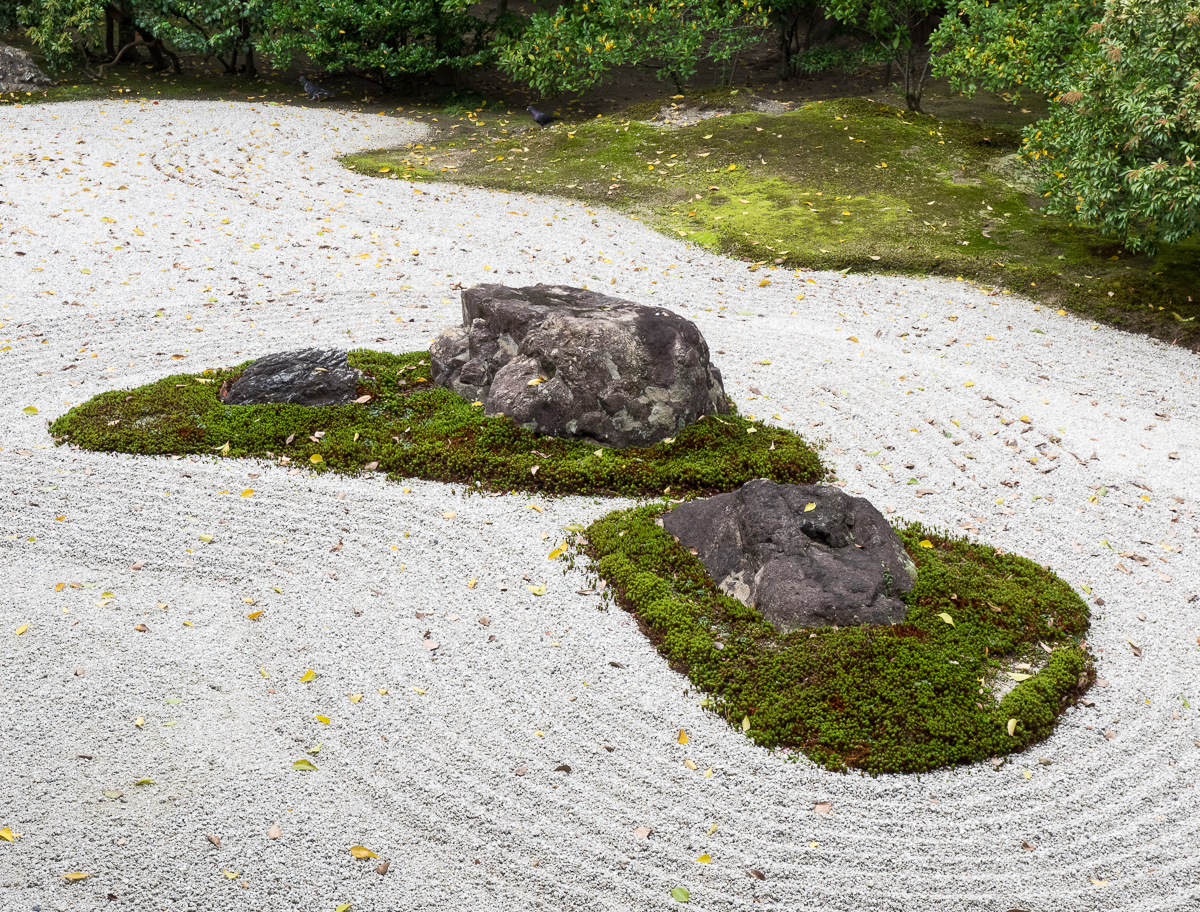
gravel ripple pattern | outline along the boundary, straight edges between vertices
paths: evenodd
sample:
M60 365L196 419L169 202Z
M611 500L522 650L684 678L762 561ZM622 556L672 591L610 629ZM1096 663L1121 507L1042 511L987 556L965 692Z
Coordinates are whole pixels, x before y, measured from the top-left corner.
M337 153L422 140L422 126L390 117L258 104L110 101L0 109L0 370L7 393L0 408L3 598L0 602L1 824L23 835L0 845L0 907L82 911L118 901L142 910L313 909L663 909L682 885L697 909L863 910L1184 910L1200 906L1200 724L1200 625L1198 371L1193 353L1092 325L965 282L759 270L664 237L626 217L564 200L354 175L336 163ZM584 573L546 560L566 523L591 521L627 501L465 496L460 486L301 474L257 462L115 456L52 446L46 423L96 393L309 344L414 351L459 313L458 286L493 282L577 284L675 310L698 321L740 409L819 439L847 487L901 518L961 531L1042 561L1089 596L1101 685L1064 717L1052 738L996 768L987 763L916 776L839 775L759 749L707 711L619 609L602 611ZM380 859L353 859L353 845L370 847Z

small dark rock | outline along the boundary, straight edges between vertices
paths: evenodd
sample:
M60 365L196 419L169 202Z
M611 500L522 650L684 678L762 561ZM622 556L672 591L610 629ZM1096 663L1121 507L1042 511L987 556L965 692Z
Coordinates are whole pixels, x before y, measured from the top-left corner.
M675 313L573 287L540 285L518 289L494 284L476 286L462 291L463 326L445 329L430 345L434 384L451 389L466 399L483 401L485 415L504 415L537 434L588 439L612 447L648 446L672 436L702 416L729 412L719 370L710 362L708 347L696 324Z
M884 517L866 499L848 496L838 488L812 485L781 485L761 479L749 482L737 491L683 504L663 515L663 528L696 554L723 592L755 608L782 632L811 626L895 623L903 619L906 607L898 595L911 589L916 571L901 542Z
M251 363L230 387L223 401L230 405L281 403L309 406L343 405L352 402L358 397L356 389L360 374L348 365L346 351L332 349L311 349L267 355Z

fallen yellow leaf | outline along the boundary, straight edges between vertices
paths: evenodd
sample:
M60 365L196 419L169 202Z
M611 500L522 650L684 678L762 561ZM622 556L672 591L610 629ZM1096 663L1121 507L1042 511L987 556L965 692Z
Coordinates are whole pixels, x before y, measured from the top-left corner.
M309 669L298 679L302 682L309 682L316 679L317 675L312 669Z
M256 610L245 616L252 621L260 617L264 612L261 610Z
M815 502L809 502L804 508L803 512L810 512L816 508Z
M684 761L684 766L690 770L697 770L698 768L696 763L689 758Z
M360 702L363 697L363 693L357 693L349 696L350 702L355 703Z
M28 623L21 625L14 631L15 635L19 636L23 634L27 631L29 627Z
M239 496L244 497L249 497L253 496L254 492L252 488L248 488L243 490Z
M324 724L330 724L332 720L328 717L323 715L318 714L314 717L316 721L318 721Z
M697 858L697 862L705 864L711 863L711 858L709 854L705 853Z
M0 829L0 838L1 838L9 842L14 842L16 838L20 838L22 834L13 832L10 827L6 826Z
M351 847L350 852L352 856L359 859L375 858L379 856L369 849L361 845Z
M690 740L685 730L681 728L678 736L677 743L682 744L688 744Z
M85 872L73 872L62 875L63 879L71 881L77 881L82 880L90 876L90 874Z
M314 454L310 456L310 462L314 464L323 462L323 457L319 454Z

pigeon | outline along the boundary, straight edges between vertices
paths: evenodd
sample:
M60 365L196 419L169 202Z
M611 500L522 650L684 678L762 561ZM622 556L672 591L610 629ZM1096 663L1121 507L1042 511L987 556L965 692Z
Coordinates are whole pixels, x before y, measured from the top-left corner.
M326 89L308 80L307 76L301 76L300 81L302 82L304 89L312 100L318 101L324 97L330 97L331 93Z
M553 115L538 110L531 106L527 106L527 111L529 111L535 123L540 126L545 127L560 119Z

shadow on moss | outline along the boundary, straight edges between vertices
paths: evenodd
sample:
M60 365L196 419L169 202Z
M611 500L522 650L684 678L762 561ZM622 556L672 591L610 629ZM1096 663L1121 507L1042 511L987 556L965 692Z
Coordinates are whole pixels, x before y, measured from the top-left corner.
M916 772L1016 752L1049 735L1059 714L1095 681L1094 666L1079 642L1088 625L1088 607L1064 581L1030 560L962 539L945 537L916 524L896 530L919 569L904 625L801 629L781 636L756 610L720 593L702 565L657 524L663 504L613 512L587 528L585 550L619 605L636 616L642 629L672 666L709 696L703 703L764 747L797 749L830 769L860 768L871 773Z
M221 384L236 378L244 367L171 376L135 390L105 392L63 414L50 428L57 440L91 450L152 455L211 454L272 459L318 471L359 472L370 470L385 472L397 479L409 477L474 485L481 489L541 491L554 494L693 495L731 490L758 476L781 482L812 483L826 475L816 451L794 433L735 415L708 417L679 432L672 442L620 451L577 440L536 436L508 419L485 417L480 408L443 389L431 388L428 352L397 355L357 349L349 354L349 363L365 373L358 393L373 396L368 403L319 408L288 405L229 406L217 398Z

